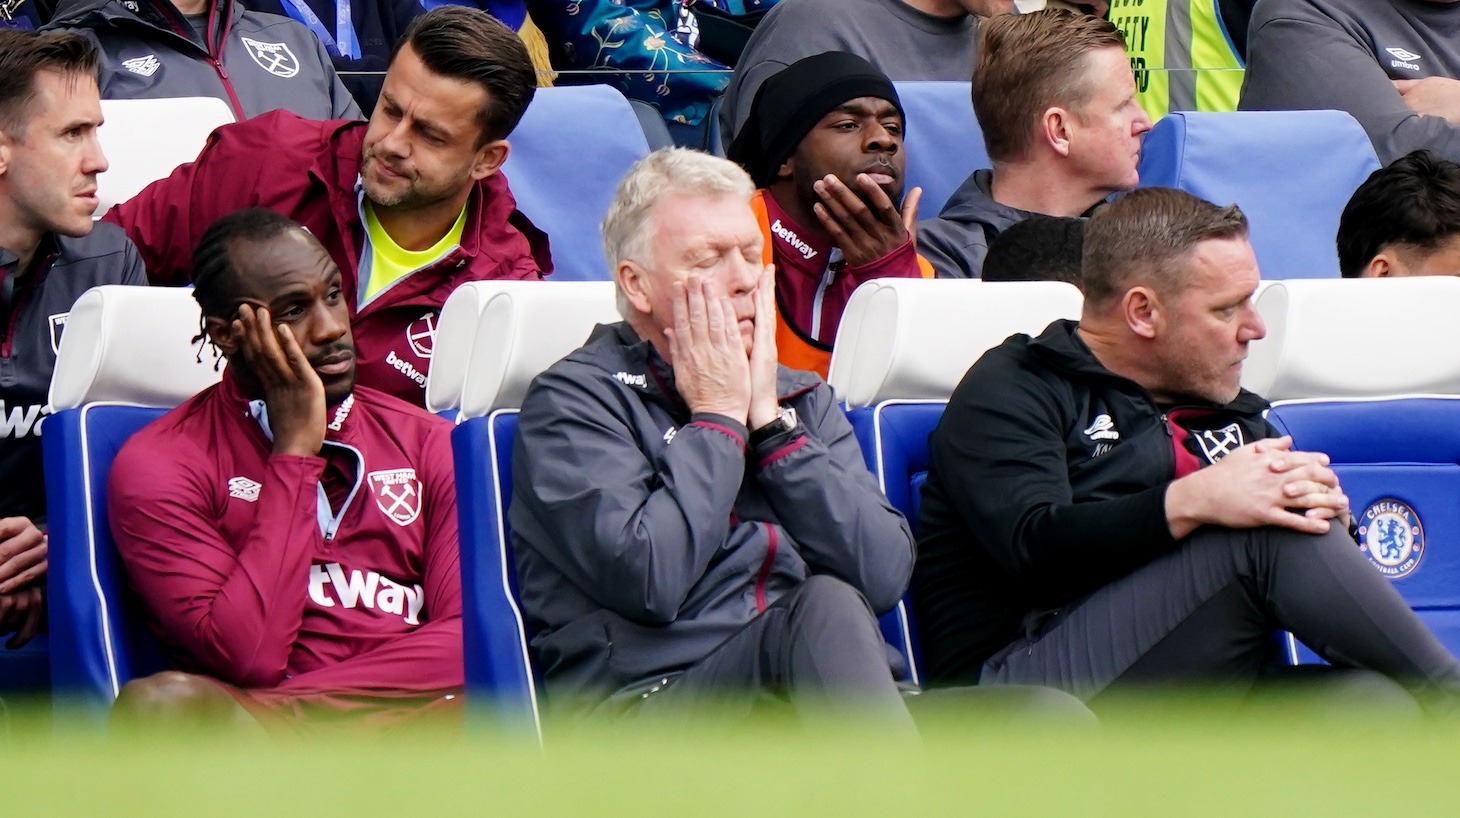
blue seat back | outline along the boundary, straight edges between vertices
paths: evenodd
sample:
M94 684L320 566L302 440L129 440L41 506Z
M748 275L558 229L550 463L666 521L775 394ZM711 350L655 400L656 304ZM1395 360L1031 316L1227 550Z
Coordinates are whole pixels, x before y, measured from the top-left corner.
M460 526L461 568L464 585L463 607L464 653L468 706L473 718L509 732L541 740L537 692L540 681L529 656L530 635L521 612L507 516L512 493L512 451L518 413L514 408L467 420L452 431Z
M618 183L633 163L647 155L650 148L633 107L617 90L604 84L539 89L509 141L512 148L503 169L521 211L549 236L555 270L550 280L609 280L599 229Z
M926 479L930 454L928 439L947 404L943 401L886 401L875 406L852 409L848 415L868 466L891 504L915 526L920 508L921 488ZM881 617L882 631L888 642L902 652L912 672L912 681L921 684L920 657L909 592L896 608Z
M936 217L951 195L972 171L990 167L981 130L974 116L971 98L971 83L944 81L900 81L894 83L905 112L906 190L921 186L923 193L918 213L920 219Z
M1251 222L1251 241L1264 279L1337 278L1339 272L1335 240L1339 217L1351 194L1379 165L1367 135L1348 113L1337 111L1290 111L1280 112L1173 113L1160 120L1146 136L1139 165L1141 186L1175 187L1220 205L1238 204Z
M81 713L98 721L104 720L121 686L131 679L167 668L159 643L146 624L128 587L124 571L111 534L107 509L107 484L114 457L132 434L164 414L166 410L97 404L62 411L46 419L42 438L46 489L49 509L49 569L48 582L52 677L54 692L78 706Z
M1296 402L1276 405L1268 417L1278 430L1293 437L1295 447L1327 453L1361 526L1361 547L1380 570L1390 577L1396 589L1452 653L1460 654L1460 398L1433 397L1359 401ZM1416 526L1395 525L1412 513ZM1309 652L1299 659L1317 660ZM1423 544L1416 557L1413 544Z

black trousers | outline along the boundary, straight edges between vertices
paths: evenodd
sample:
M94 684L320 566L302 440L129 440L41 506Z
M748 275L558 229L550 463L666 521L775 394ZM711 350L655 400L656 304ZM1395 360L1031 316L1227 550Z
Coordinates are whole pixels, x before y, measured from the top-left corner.
M879 631L875 615L860 592L841 580L817 574L781 597L697 663L644 695L632 710L644 718L682 720L702 728L716 723L733 724L761 705L790 705L807 726L842 726L859 723L911 736L917 733L893 676L885 643Z
M1274 631L1289 630L1334 666L1377 671L1403 685L1421 704L1454 707L1454 691L1460 691L1460 665L1422 624L1385 577L1372 568L1346 533L1336 527L1319 537L1277 528L1242 530L1208 527L1199 530L1172 552L1041 620L1029 622L1030 635L1013 643L986 662L981 675L982 684L1035 684L1055 686L1087 702L1110 687L1149 681L1196 681L1230 687L1252 684L1271 660Z

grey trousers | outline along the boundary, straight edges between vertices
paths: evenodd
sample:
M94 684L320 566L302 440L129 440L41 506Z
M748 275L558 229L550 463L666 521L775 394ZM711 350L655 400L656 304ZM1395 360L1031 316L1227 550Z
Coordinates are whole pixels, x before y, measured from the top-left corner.
M1028 634L986 661L980 683L1051 685L1088 701L1112 686L1151 681L1199 681L1228 687L1253 684L1272 657L1273 632L1288 629L1335 667L1374 670L1401 684L1423 704L1453 708L1460 685L1460 665L1422 624L1385 577L1375 570L1338 526L1318 537L1278 528L1244 530L1204 527L1173 551L1067 607L1027 621Z
M738 722L759 706L788 704L807 726L843 727L849 724L864 724L896 734L917 734L892 672L886 647L873 612L859 591L839 579L817 574L784 595L694 665L644 695L632 710L642 717L673 721L683 719L699 727Z

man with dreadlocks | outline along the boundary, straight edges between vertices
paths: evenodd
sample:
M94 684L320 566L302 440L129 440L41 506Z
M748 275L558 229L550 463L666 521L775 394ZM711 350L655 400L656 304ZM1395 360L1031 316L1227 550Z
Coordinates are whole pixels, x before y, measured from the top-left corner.
M95 132L102 120L97 84L98 52L80 35L0 30L0 318L6 331L0 350L0 635L13 634L6 647L18 648L33 637L44 621L43 598L47 554L44 530L46 517L40 434L43 416L48 413L48 389L67 315L76 299L90 287L106 284L146 284L146 274L137 251L118 227L93 224L97 176L108 168Z
M340 270L317 239L297 224L266 209L248 209L220 219L205 232L191 262L206 337L229 362L221 381L137 433L119 453L110 476L109 513L118 550L155 633L177 670L130 682L118 697L118 714L140 720L186 718L300 727L358 716L377 726L409 719L428 709L455 709L463 683L461 609L457 524L449 423L392 396L355 384L356 358Z

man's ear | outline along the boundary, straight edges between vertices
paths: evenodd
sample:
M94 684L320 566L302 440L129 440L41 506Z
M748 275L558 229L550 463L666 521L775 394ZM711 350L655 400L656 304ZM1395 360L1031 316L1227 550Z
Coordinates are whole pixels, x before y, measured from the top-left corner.
M1156 293L1148 287L1138 286L1128 290L1122 299L1121 304L1123 318L1133 333L1139 337L1149 340L1154 339L1163 328L1164 320L1163 308Z
M1360 277L1367 278L1378 278L1389 277L1395 274L1394 260L1388 251L1380 251L1361 272Z
M222 318L209 316L204 319L204 329L209 339L225 357L232 358L237 352L239 348L239 340L235 335L231 321Z
M510 152L510 146L506 139L499 139L487 143L478 149L473 167L470 175L474 181L480 181L498 172L507 159Z
M9 136L4 132L0 130L0 176L4 176L7 171L13 148L13 142Z
M635 262L631 260L622 260L613 274L626 301L638 312L644 314L649 314L652 310L648 289L646 287L647 271Z
M1038 122L1037 137L1044 142L1059 156L1066 157L1070 154L1072 135L1070 126L1073 116L1068 110L1058 107L1050 107L1044 111Z

